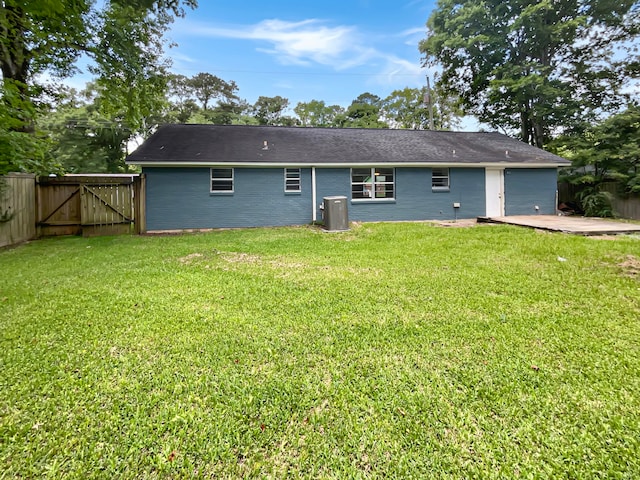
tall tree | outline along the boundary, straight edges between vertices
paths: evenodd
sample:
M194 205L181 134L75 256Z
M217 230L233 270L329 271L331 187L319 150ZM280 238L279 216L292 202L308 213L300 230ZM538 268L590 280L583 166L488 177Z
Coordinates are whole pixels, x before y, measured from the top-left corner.
M189 80L190 85L196 98L201 102L203 110L208 110L210 101L214 99L221 99L227 102L237 100L236 93L238 88L234 81L227 82L214 75L207 73L199 73Z
M609 117L603 121L588 128L580 134L556 139L550 146L558 153L572 160L572 171L569 179L576 184L595 186L606 181L617 181L626 193L640 193L640 105L632 104L625 111Z
M104 90L101 107L109 114L117 110L132 127L144 129L146 120L161 103L166 80L164 73L166 63L162 55L163 35L174 17L184 15L186 7L196 7L197 0L115 0L100 2L90 0L5 0L0 3L0 30L3 40L0 44L0 66L3 75L2 88L3 118L7 120L0 127L0 140L9 137L26 145L34 142L35 136L16 136L21 133L31 134L35 131L36 101L41 89L36 80L40 74L47 72L58 77L65 77L75 72L77 59L83 54L89 56L93 61L90 71L96 75ZM11 143L3 143L0 150L12 150L16 153L15 160L2 168L39 169L38 165L29 162L23 155L30 155Z
M483 0L440 0L428 21L428 37L419 44L427 66L439 66L443 69L437 87L460 97L465 111L494 127L517 132L523 141L542 147L551 134L573 126L595 116L604 109L617 109L620 104L622 90L630 76L637 75L637 54L633 53L634 41L639 35L639 9L637 0Z
M382 100L382 109L384 118L391 122L393 128L416 129L425 129L429 127L429 113L425 101L426 87L418 89L407 87L401 90L394 90L389 96ZM435 128L439 130L451 130L458 126L461 113L457 105L457 100L437 92L431 92L434 100L434 107L433 112Z
M107 117L99 109L101 90L99 84L91 83L80 94L72 90L65 92L58 102L55 109L49 112L38 120L38 125L48 136L52 155L66 172L77 173L116 173L127 172L129 168L124 162L126 154L126 145L132 134L131 128L120 117Z
M283 97L279 96L272 97L260 96L253 106L253 112L260 125L281 125L284 123L288 123L283 114L286 109L289 105L289 100Z
M165 116L165 121L170 122L187 123L190 117L197 112L199 108L194 99L193 90L189 84L189 80L186 76L178 74L171 74L167 77L168 87L168 99L169 108Z
M337 115L344 113L344 109L337 105L327 106L324 101L312 100L309 102L299 102L293 110L300 120L302 126L320 127L335 126L335 120Z
M381 108L382 100L379 96L366 92L354 99L342 117L340 126L346 127L365 128L388 128L388 125L380 118L381 114Z

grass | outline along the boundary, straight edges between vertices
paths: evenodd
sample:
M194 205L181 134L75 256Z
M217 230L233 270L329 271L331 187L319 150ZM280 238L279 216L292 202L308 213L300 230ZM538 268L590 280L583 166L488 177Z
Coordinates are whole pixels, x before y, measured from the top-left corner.
M0 252L0 478L319 478L638 478L640 474L640 238L632 236L601 240L501 226L443 228L426 224L364 224L342 234L325 234L311 228L256 229L161 237L53 238Z

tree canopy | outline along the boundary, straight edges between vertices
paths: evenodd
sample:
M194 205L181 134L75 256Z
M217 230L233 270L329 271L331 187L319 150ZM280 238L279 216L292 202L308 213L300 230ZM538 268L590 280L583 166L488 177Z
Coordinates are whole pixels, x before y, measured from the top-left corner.
M109 115L118 115L134 129L146 129L146 119L161 107L158 102L164 102L164 97L156 93L165 89L167 63L163 55L163 35L174 17L185 15L185 9L197 6L197 0L114 0L103 2L88 0L4 0L0 5L0 28L3 40L0 44L0 68L3 73L0 112L0 173L11 170L48 171L53 165L48 162L35 128L35 121L44 87L39 81L40 75L46 73L58 78L63 78L77 72L76 62L83 54L91 60L90 70L96 77L96 84L102 88L100 109Z
M640 29L638 1L629 0L482 0L440 0L428 21L428 37L419 44L426 66L441 66L442 72L437 85L441 90L459 96L466 113L476 115L480 121L502 130L518 132L521 140L541 147L554 134L576 128L605 110L614 111L626 101L622 92L629 79L638 75L638 57L633 45Z

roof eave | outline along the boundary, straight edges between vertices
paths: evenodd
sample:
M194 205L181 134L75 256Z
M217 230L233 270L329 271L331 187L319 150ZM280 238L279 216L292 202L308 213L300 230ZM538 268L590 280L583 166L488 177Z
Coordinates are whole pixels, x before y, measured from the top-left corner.
M368 167L438 167L461 168L557 168L571 166L570 162L445 162L333 162L311 163L289 162L195 162L145 161L126 161L130 165L137 165L143 167L166 167L170 168L183 167L215 167L219 166L240 168L244 167L263 168L346 168L367 166Z

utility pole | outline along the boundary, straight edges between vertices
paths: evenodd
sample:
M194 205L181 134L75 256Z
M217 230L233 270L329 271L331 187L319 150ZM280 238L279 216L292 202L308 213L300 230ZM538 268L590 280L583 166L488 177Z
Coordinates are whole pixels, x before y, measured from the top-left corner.
M429 116L429 130L434 130L433 105L433 98L430 85L430 80L429 76L426 77L427 85L427 90L424 96L425 105L428 110Z

